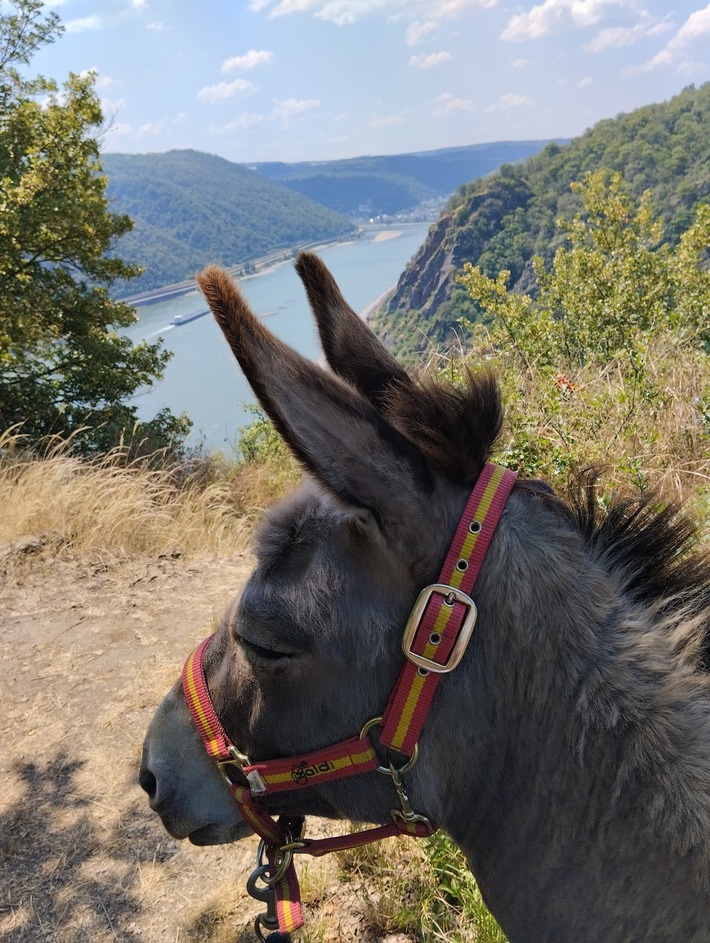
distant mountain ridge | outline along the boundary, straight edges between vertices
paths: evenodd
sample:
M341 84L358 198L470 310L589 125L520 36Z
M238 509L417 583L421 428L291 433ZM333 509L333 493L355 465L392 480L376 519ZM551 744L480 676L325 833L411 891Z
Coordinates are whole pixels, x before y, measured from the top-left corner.
M395 155L367 156L332 161L287 163L269 162L250 165L263 175L340 213L353 217L392 215L412 210L418 204L447 197L461 185L492 172L502 164L517 162L537 152L550 143L550 139L535 141L504 141Z
M511 286L527 292L535 287L530 261L536 253L550 260L562 237L555 224L559 216L571 217L580 205L569 184L582 178L586 172L605 168L620 172L636 197L651 188L653 209L664 219L666 240L673 242L688 227L700 202L710 202L710 82L697 89L690 86L666 103L650 105L599 123L564 147L553 143L518 165L504 165L494 174L464 185L456 192L420 250L401 277L389 306L372 318L370 323L400 357L414 359L432 346L445 347L456 338L460 317L476 317L476 312L465 290L454 279L466 261L479 265L490 278L505 268L511 272Z
M191 149L144 155L113 153L104 154L102 160L108 183L107 192L113 211L130 215L135 229L120 240L114 251L128 261L144 265L146 274L119 289L124 297L183 281L210 262L233 266L282 249L338 238L354 231L353 217L404 214L428 200L443 200L462 183L495 170L503 161L517 161L541 149L546 141L494 142L494 143L391 156L363 157L337 161L243 165Z

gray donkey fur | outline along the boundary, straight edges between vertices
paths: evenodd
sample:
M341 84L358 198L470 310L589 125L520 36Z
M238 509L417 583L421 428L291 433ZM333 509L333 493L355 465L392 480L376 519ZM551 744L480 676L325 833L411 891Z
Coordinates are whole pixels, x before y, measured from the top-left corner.
M620 503L600 516L591 483L582 485L578 500L566 505L538 482L518 482L508 502L474 590L480 618L463 663L440 683L420 744L421 758L405 780L412 805L447 832L464 852L488 905L512 943L708 943L710 936L710 584L708 566L693 548L693 529L671 509L659 512L643 501ZM213 699L230 737L254 759L276 758L317 749L352 735L382 711L402 663L401 631L419 589L435 581L469 491L499 432L502 412L493 379L471 375L463 391L413 382L344 301L329 272L315 255L303 253L297 262L333 373L308 362L274 338L257 320L226 273L212 266L198 278L207 300L258 399L309 476L301 490L268 513L258 541L256 570L223 621L204 665ZM203 749L177 684L157 711L146 738L141 781L171 835L201 844L233 841L245 832L226 786ZM395 802L389 779L371 773L264 799L269 810L385 823Z

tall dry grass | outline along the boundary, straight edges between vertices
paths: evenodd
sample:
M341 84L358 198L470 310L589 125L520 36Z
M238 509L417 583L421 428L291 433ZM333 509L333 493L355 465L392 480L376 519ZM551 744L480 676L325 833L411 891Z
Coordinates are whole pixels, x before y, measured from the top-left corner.
M224 553L245 548L255 515L246 512L238 489L238 474L228 467L190 470L169 464L128 461L126 449L118 448L105 455L89 459L72 452L71 443L60 439L48 440L41 449L28 449L22 435L13 429L0 435L0 545L32 535L42 537L48 544L63 545L80 554L100 551L111 555Z
M562 495L580 470L593 466L600 470L603 490L607 493L652 492L662 500L684 503L703 520L710 510L710 358L701 351L674 346L662 336L648 345L641 381L629 376L617 363L591 364L565 375L523 364L512 355L505 356L484 346L460 359L464 363L491 363L500 378L506 415L500 450L502 463L514 467L526 477L543 477Z

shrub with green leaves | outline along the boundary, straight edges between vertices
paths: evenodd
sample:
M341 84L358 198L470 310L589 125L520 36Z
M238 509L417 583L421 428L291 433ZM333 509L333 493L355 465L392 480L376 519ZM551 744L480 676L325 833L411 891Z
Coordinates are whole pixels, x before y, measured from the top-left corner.
M463 320L474 341L468 362L495 362L503 384L508 418L505 460L525 473L565 483L570 473L592 463L607 466L613 482L632 479L639 488L671 486L680 495L708 484L710 473L708 413L710 404L710 275L706 260L710 237L710 206L700 205L695 219L674 247L663 241L662 224L651 214L649 193L634 203L620 175L599 171L572 185L584 207L572 220L557 220L566 242L557 250L550 268L538 257L532 261L537 287L533 295L507 291L509 272L503 271L493 280L468 263L460 280L482 313L481 321Z

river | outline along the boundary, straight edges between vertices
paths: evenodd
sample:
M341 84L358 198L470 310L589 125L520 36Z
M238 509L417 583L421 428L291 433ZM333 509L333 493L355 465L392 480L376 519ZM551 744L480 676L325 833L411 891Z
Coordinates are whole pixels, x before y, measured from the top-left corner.
M231 455L238 451L239 429L251 420L247 406L256 400L211 315L176 326L171 323L176 315L188 316L206 308L202 294L196 290L174 299L139 308L139 321L126 331L133 341L163 339L164 346L174 354L166 368L163 380L136 397L140 418L149 419L166 406L177 414L187 412L194 424L189 443L194 446L202 443L209 452L220 449ZM390 227L368 227L358 239L316 250L332 272L349 304L358 312L363 312L394 285L408 262L425 240L429 224L398 224ZM261 274L240 280L240 287L253 309L276 335L309 358L318 359L321 350L304 291L291 263L283 263Z

